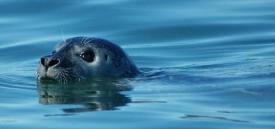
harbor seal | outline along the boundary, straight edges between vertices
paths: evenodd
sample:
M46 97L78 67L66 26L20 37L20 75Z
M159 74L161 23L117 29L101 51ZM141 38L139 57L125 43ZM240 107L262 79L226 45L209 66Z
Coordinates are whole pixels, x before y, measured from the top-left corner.
M37 71L37 79L41 82L46 81L64 83L68 83L68 82L85 80L90 78L103 77L111 78L132 77L136 76L140 72L136 66L122 49L122 48L115 44L107 40L99 38L83 37L74 37L66 40L55 47L51 54L43 57L40 60Z

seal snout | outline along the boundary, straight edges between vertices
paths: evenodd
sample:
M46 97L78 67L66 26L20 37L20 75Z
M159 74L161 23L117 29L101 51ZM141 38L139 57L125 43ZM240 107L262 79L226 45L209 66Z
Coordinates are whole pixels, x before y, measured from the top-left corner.
M60 67L61 62L60 58L58 58L53 55L47 55L49 56L45 56L40 59L40 66L38 72L38 79L44 82L55 82L57 81L56 74L57 76L57 72L54 70L56 67Z
M47 69L51 67L55 67L59 65L60 63L60 59L58 58L54 58L51 56L44 56L46 57L42 57L40 61L41 65L42 65Z

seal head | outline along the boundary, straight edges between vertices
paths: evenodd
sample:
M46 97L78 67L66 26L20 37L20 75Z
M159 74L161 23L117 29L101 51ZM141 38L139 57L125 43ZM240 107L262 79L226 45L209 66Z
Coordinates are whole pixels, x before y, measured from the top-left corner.
M136 76L139 72L137 68L124 51L117 45L109 41L102 39L98 38L80 37L75 37L66 40L60 44L56 46L52 53L52 54L42 57L39 63L37 73L37 77L39 81L55 81L63 83L67 83L73 81L78 81L95 77L106 77L115 78L128 77L132 77Z

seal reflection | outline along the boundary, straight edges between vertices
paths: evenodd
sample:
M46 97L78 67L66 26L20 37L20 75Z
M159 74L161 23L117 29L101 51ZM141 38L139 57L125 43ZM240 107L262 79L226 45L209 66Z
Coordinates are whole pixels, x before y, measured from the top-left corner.
M93 80L88 82L68 85L63 85L51 83L47 84L38 83L39 103L45 105L61 104L80 105L77 107L67 108L61 109L66 113L78 113L91 111L110 110L115 110L121 106L125 106L126 104L132 102L130 98L120 93L122 91L126 91L131 90L131 87L127 84L126 80L122 81L114 80L97 80Z

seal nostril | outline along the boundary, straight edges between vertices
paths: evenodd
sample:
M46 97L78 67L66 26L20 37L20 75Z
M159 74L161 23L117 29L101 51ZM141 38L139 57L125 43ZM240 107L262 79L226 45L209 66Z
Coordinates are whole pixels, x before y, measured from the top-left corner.
M105 55L104 57L107 62L108 59L108 55Z
M40 62L44 67L46 63L44 62L46 61L45 58L41 58Z
M59 62L59 59L52 59L51 61L50 59L48 66L51 67L55 65L59 64L60 60Z

